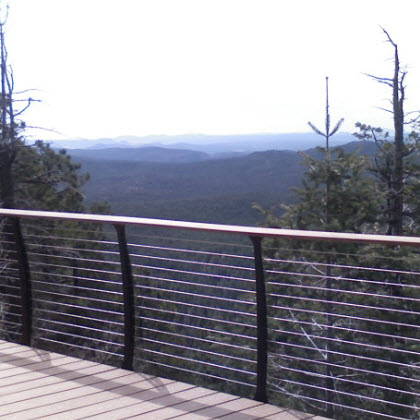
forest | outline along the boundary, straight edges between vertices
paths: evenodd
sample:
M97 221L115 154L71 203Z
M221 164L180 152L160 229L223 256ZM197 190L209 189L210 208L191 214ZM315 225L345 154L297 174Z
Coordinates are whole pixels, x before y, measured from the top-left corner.
M126 148L123 156L117 156L116 149L101 149L110 154L106 159L100 150L68 150L74 161L82 164L81 169L91 175L82 190L89 202L108 202L115 214L144 217L203 222L244 225L256 225L262 221L261 214L252 207L255 202L266 208L272 208L276 214L281 213L280 203L289 204L295 198L291 188L301 186L300 181L305 170L304 161L301 153L287 150L272 150L250 153L242 156L204 160L199 159L189 162L177 162L175 156L172 162L164 162L172 154L172 150L155 148L152 162L145 157L143 161L138 160L144 148ZM364 142L354 141L342 146L343 150L373 157L376 149L375 143L370 141ZM309 149L304 154L318 159L322 158L322 152L316 149ZM157 161L161 156L164 161Z
M303 230L379 234L391 236L418 236L420 232L420 128L418 119L404 110L406 71L400 66L398 46L384 29L384 36L393 52L393 74L388 78L369 76L388 88L394 126L392 132L365 122L357 123L354 143L334 148L334 136L339 132L342 120L333 125L329 110L328 77L326 81L325 127L309 126L322 140L322 147L304 152L269 151L222 159L188 162L145 162L74 156L64 150L55 150L42 140L30 145L25 138L24 111L35 101L14 90L12 73L8 65L3 27L0 23L1 87L0 98L0 200L2 208L62 211L78 213L117 214L208 222L255 225ZM310 242L274 238L263 240L270 334L268 339L270 402L337 419L418 418L419 336L418 250L406 247ZM132 229L129 234L136 293L136 369L247 396L254 377L249 371L255 365L254 332L255 304L251 244L242 239L235 243L210 235L175 234L162 244L145 229ZM25 223L4 219L1 224L2 292L1 336L18 341L21 330L8 328L22 315L16 312L13 293L18 287L16 253L11 238L26 240L32 275L34 308L34 344L111 364L119 364L122 328L117 315L122 304L115 239L109 239L112 231L94 224L41 222ZM200 263L205 267L199 273L193 267Z

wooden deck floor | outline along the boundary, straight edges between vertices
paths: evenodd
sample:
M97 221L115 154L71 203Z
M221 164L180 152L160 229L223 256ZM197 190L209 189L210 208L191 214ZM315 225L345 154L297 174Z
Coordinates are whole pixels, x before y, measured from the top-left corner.
M40 350L0 341L0 416L1 420L48 419L145 419L154 420L163 419L192 420L215 419L249 420L256 419L288 420L321 418L226 394L187 384L150 376Z

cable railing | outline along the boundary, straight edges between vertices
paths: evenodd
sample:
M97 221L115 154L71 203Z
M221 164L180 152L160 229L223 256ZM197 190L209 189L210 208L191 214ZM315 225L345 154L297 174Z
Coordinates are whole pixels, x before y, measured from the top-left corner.
M0 215L5 221L0 239L0 338L36 347L199 385L336 419L417 419L420 402L420 238L305 231L206 224L98 215L42 212L0 209Z

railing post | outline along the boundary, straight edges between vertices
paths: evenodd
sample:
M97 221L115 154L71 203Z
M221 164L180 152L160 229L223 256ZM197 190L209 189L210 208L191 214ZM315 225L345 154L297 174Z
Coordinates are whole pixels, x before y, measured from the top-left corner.
M123 295L124 311L124 357L122 365L123 369L133 370L133 365L135 341L135 316L134 285L131 266L130 257L128 249L125 231L125 226L115 224L114 227L116 229L118 240L121 267Z
M267 342L268 336L267 306L266 301L266 295L263 264L261 243L263 238L251 236L250 238L253 244L254 250L255 277L256 279L256 296L257 318L257 378L255 400L262 402L267 402L267 392L266 394L267 376L268 348Z
M29 346L31 345L32 325L32 291L30 277L30 269L25 245L23 237L19 218L11 218L12 227L16 248L16 258L18 267L20 282L21 307L22 317L22 337L21 335L22 344Z

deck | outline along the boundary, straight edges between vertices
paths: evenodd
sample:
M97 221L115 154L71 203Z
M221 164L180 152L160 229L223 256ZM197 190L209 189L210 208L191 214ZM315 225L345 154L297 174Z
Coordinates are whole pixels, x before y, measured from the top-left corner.
M188 384L151 376L41 350L31 348L0 340L0 416L2 420L47 419L143 419L157 419L197 420L222 418L236 420L266 419L279 420L310 419L322 419L318 417L199 387Z

